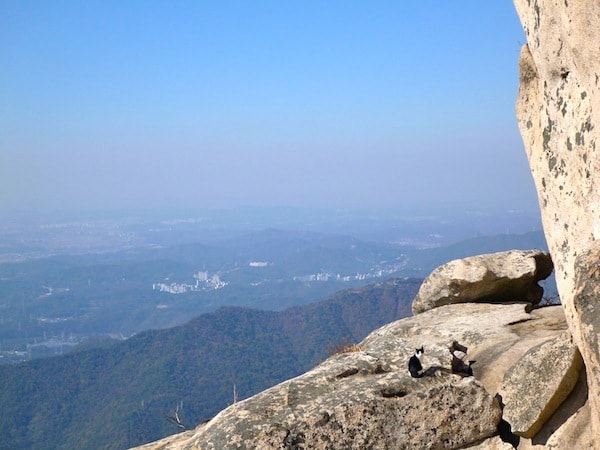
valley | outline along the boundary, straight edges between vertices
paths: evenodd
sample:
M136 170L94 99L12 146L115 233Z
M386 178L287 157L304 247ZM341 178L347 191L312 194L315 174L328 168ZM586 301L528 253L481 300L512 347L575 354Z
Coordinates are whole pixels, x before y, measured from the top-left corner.
M31 221L3 222L0 232L0 365L67 353L79 345L98 345L127 338L145 330L172 327L225 306L236 306L275 311L316 301L340 290L362 286L391 277L422 278L438 265L450 259L483 252L503 250L517 246L522 248L543 247L545 243L541 232L484 236L504 228L519 231L536 228L535 220L525 214L514 214L450 219L444 216L407 217L403 215L277 210L263 211L215 211L190 219L125 218L76 220L57 222ZM462 226L466 230L459 234L455 231Z
M67 241L73 225L2 233L4 251L0 268L0 378L3 384L0 401L3 406L2 433L10 448L124 448L157 439L208 419L226 406L309 369L332 353L362 339L373 329L411 314L410 306L423 278L441 263L466 256L517 248L546 248L543 233L527 220L517 226L513 215L467 221L479 231L454 234L456 222L440 218L388 219L345 215L334 220L331 216L291 218L256 216L252 219L188 220L135 221L123 220L115 232L114 223L83 228L96 230L87 241L77 232L75 242ZM504 219L516 233L493 233L506 226ZM114 232L116 241L104 238ZM46 241L44 230L52 230Z

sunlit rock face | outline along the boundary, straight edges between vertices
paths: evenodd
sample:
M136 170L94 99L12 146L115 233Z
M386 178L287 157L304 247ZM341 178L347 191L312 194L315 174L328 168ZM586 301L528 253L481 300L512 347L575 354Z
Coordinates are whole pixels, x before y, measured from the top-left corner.
M528 438L533 438L552 415L571 393L577 383L582 365L581 356L571 340L568 331L531 349L515 364L505 374L502 387L500 392L505 405L503 415L504 419L511 424L512 432Z
M552 273L553 265L550 256L547 252L535 250L513 250L476 256L451 261L437 268L424 280L412 305L413 314L418 314L433 308L448 304L471 302L527 302L538 305L543 295L543 290L537 282L545 279Z
M600 308L600 299L596 298L592 308L587 300L585 308L577 308L575 303L575 281L578 276L576 258L589 251L595 241L600 239L600 54L600 2L585 0L546 1L536 0L514 0L527 37L527 44L523 47L520 58L520 83L517 106L518 121L538 193L546 239L555 265L557 284L568 322L586 365L595 434L600 437L600 368L598 364L597 338L600 332L598 321L586 316L592 314L594 309Z

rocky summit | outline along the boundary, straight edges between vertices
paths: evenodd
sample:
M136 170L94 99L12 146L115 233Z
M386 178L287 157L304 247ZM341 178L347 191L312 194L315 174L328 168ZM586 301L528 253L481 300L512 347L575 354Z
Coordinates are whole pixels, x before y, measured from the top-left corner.
M567 442L577 442L583 449L592 444L586 425L590 416L582 360L569 332L561 305L535 308L530 302L503 302L505 303L465 302L434 307L418 315L391 323L371 333L366 339L335 354L312 370L229 407L207 422L192 430L140 447L146 449L402 449L489 448L535 448L539 445L551 447ZM424 347L421 370L415 378L408 372L408 362L416 348ZM475 259L484 269L506 255L490 254Z
M600 239L600 188L599 184L600 158L600 2L585 0L545 1L536 0L514 0L527 38L527 44L523 46L519 62L520 81L517 105L517 117L534 181L537 189L547 243L555 265L557 286L573 338L583 357L587 373L595 434L600 437L600 348L597 341L600 331L600 316L596 311L598 306L589 308L591 298L582 299L577 297L583 289L589 292L589 286L582 288L577 283L588 284L585 268L591 265L598 266L597 252L593 251ZM598 305L598 296L592 303Z

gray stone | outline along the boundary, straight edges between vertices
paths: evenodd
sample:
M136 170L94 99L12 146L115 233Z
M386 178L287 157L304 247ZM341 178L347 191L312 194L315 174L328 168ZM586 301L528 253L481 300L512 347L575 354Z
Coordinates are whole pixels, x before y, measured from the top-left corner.
M583 328L592 328L591 334L600 335L598 324L585 323L575 305L575 262L577 257L587 252L600 236L600 2L584 0L557 1L515 0L515 4L527 37L527 45L522 49L520 59L520 82L517 106L517 118L539 198L545 235L555 265L557 285L571 331L585 361L589 387L594 434L600 437L600 369L597 358L593 356L597 349L584 336ZM600 300L597 296L594 301L597 305Z
M523 301L535 304L539 303L543 294L543 289L538 285L538 281L545 279L551 274L553 266L548 252L533 250L526 251L515 250L476 256L451 261L435 269L423 282L417 295L413 301L412 308L414 314L418 314L433 308L448 304L470 302L506 302Z
M499 436L495 436L488 439L478 444L468 447L469 450L514 450L514 446L509 443L501 441L503 440Z
M581 322L581 337L586 344L587 354L586 364L589 388L588 393L592 408L600 407L600 242L595 242L588 251L582 254L577 258L575 266L575 289L573 301L575 310ZM591 409L597 414L597 410Z
M378 377L367 377L363 374L347 380L330 380L326 389L303 381L293 381L281 387L287 396L256 397L229 410L218 418L218 427L207 426L205 435L195 444L204 449L247 448L275 449L284 448L312 449L341 448L346 449L454 448L494 433L501 413L496 401L471 377L450 382L435 383L424 389L414 390L401 381L400 377L382 374ZM263 409L269 417L258 414Z
M518 446L519 450L566 449L581 449L596 450L590 424L590 411L585 370L581 370L579 380L571 393L558 409L546 422L538 433L531 439L521 438Z
M502 388L500 392L505 405L503 413L504 418L511 426L513 433L529 438L535 436L544 424L568 396L576 385L583 363L577 347L573 343L569 333L566 332L531 349L514 365L505 374Z

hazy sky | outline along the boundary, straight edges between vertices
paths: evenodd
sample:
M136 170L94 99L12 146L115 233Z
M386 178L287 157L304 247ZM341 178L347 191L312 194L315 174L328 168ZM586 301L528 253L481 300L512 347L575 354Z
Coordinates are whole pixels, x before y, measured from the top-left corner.
M481 1L283 1L33 1L0 1L0 208L122 208L280 205L354 207L417 204L481 205L511 209L536 207L537 202L514 113L518 76L518 53L525 39L511 0Z

